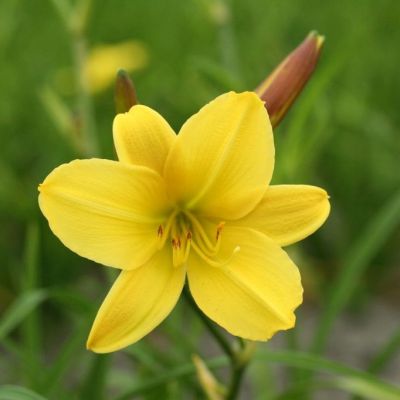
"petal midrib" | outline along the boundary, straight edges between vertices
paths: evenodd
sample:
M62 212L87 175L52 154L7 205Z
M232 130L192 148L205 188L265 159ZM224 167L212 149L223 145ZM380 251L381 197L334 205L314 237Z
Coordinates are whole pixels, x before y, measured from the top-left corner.
M240 280L232 273L227 269L223 267L222 271L228 278L232 280L232 281L239 289L243 291L247 294L259 304L263 307L267 308L271 313L275 315L278 319L286 325L290 324L290 319L288 319L286 315L283 314L269 303L262 298L258 293L254 291L251 287Z
M131 212L127 210L120 209L110 206L100 204L77 196L69 195L64 192L58 191L53 189L51 190L47 190L42 194L50 194L62 200L69 202L75 206L80 206L88 209L93 213L104 216L119 220L138 223L159 224L165 219L162 216L158 217L151 217L145 216Z
M224 142L222 147L224 148L222 154L217 161L214 166L211 170L211 174L207 182L202 188L201 190L194 199L190 200L187 206L188 208L192 208L204 197L207 192L212 186L216 180L217 177L222 167L224 162L228 156L231 149L244 120L245 112L243 112L236 126L234 134L228 135L227 134L227 138Z

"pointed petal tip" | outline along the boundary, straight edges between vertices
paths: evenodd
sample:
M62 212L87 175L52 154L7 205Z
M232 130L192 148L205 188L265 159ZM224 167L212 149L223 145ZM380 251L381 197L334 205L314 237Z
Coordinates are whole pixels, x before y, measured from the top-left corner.
M269 115L268 111L266 107L266 101L257 94L256 92L252 91L247 91L239 92L231 91L225 94L226 95L232 98L236 98L239 103L240 101L240 104L246 105L251 105L251 106L263 108L266 113L267 113L267 115L269 120Z
M89 334L88 338L86 342L86 350L96 353L98 353L98 352L94 343L92 332L92 330Z
M103 354L110 353L119 349L119 347L109 345L107 346L103 346L99 345L98 341L95 334L94 335L93 328L92 329L92 330L89 334L89 336L86 343L86 349L97 354Z
M330 197L330 196L326 190L320 187L316 187L316 189L319 189L319 191L322 197L323 197L327 199L331 198Z
M86 350L90 351L94 351L90 340L90 337L89 337L86 343Z

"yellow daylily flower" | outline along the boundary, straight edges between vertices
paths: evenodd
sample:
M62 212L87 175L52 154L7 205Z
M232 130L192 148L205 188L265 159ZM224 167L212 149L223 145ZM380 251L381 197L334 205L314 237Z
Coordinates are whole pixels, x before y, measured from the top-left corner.
M290 329L295 323L294 311L302 301L302 288L298 269L281 247L302 239L315 231L326 219L330 208L327 193L318 187L300 185L286 186L269 186L274 166L274 145L271 125L263 103L253 92L238 93L229 92L215 99L188 120L177 135L158 113L143 105L134 105L128 113L116 115L113 127L114 140L119 161L97 159L77 160L54 169L40 186L39 204L54 234L69 248L85 258L123 270L99 310L88 339L87 347L98 353L114 351L136 342L162 322L175 306L187 278L190 290L200 309L210 318L233 335L254 340L268 340L276 331Z
M86 61L85 68L85 75L88 81L89 88L92 93L97 93L103 91L115 81L115 74L119 68L123 68L127 71L134 71L144 68L148 63L148 50L142 42L134 40L129 41L108 45L100 45L93 48L90 52Z

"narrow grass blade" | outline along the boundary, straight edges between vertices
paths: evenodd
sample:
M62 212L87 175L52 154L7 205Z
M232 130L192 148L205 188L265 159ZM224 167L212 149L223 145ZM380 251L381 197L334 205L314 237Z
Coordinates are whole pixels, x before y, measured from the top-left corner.
M21 275L21 289L23 293L28 293L38 287L39 263L40 232L38 222L34 221L27 225L25 244L23 273ZM42 345L41 340L42 336L41 327L41 318L39 308L33 309L23 322L21 326L21 330L23 341L24 363L31 366L40 365L40 358ZM26 384L33 389L38 389L39 385L39 376L36 366L36 370L31 370L26 378Z
M46 400L46 398L30 390L23 387L11 385L0 386L0 399L9 400Z
M346 390L355 395L359 394L361 386L370 388L373 393L378 393L382 395L382 400L392 400L400 398L400 388L387 382L383 381L371 374L325 358L307 353L288 351L278 351L260 350L255 355L254 362L261 362L276 363L291 367L300 369L326 373L333 376L328 382L325 378L322 386ZM128 400L147 391L169 383L195 374L195 369L193 364L188 363L158 374L157 376L150 380L138 382L130 389L118 397L115 400ZM229 359L226 357L218 357L206 361L206 365L211 371L229 365ZM344 384L345 380L338 379L339 376L357 383L353 385L348 385ZM373 400L378 400L372 397Z
M40 289L27 292L18 297L5 312L3 316L0 321L0 342L4 338L14 329L37 307L48 297L47 292Z
M323 310L322 317L314 338L312 347L312 351L317 354L322 354L333 325L337 317L347 304L358 284L359 280L370 264L373 258L381 248L392 233L400 224L400 192L397 192L387 201L370 222L354 245L350 249L344 260L342 269L340 274L332 286L325 310Z
M93 354L92 364L91 365L87 376L83 384L80 397L82 400L91 399L101 400L106 398L105 395L105 388L107 384L107 372L110 365L111 355L100 354Z
M335 380L336 386L341 389L358 396L365 400L399 400L400 393L393 391L370 382L365 380L354 377L349 378L345 377L340 377Z
M369 387L373 393L380 393L383 397L378 400L391 399L400 399L400 387L390 384L367 372L318 356L307 353L286 351L271 351L261 350L256 355L256 359L271 362L279 363L288 366L316 372L325 372L337 376L331 380L331 387L335 387L339 389L345 389L349 392L355 395L360 394L361 387ZM355 384L343 384L351 381ZM336 377L342 377L348 380L339 379ZM371 396L371 399L378 399Z
M388 362L394 358L398 353L400 349L400 329L398 329L382 348L375 356L371 362L368 368L368 372L377 374L382 371L382 369L386 366Z
M56 359L52 363L51 367L47 374L45 382L42 389L42 392L47 395L53 397L55 390L57 389L61 379L72 365L75 365L77 361L76 356L81 353L80 350L84 347L86 338L88 331L88 324L86 321L74 329L74 333L66 339L65 343L61 346Z
M166 371L160 373L152 379L150 379L144 382L143 381L137 382L134 386L118 397L114 400L129 400L140 394L141 394L150 390L175 381L179 379L194 375L196 371L193 363L188 363ZM211 360L206 361L206 364L211 370L230 365L227 357L219 357Z

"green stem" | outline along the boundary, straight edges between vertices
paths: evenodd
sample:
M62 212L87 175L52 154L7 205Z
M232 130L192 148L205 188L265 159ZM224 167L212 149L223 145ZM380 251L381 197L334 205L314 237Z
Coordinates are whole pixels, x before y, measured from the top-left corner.
M35 289L38 285L39 254L40 236L39 227L36 221L31 221L27 228L25 253L24 256L24 264L25 272L23 275L22 288L23 292L27 293ZM34 309L26 318L21 327L22 332L25 362L28 360L27 364L31 366L42 364L40 357L42 348L41 337L41 317L39 309ZM37 370L35 374L31 369L28 377L30 386L36 390L40 385L40 374Z
M191 364L180 365L175 368L153 375L153 377L145 381L139 381L130 389L116 398L115 400L130 400L169 383L190 376L195 375L196 371L194 364L190 363ZM211 370L213 370L225 367L229 364L229 360L224 356L222 356L206 361L207 367Z
M87 48L85 34L86 27L91 6L91 0L83 0L77 3L72 8L66 0L51 0L54 6L61 18L69 35L72 51L73 67L77 92L77 101L78 117L76 123L76 128L71 132L73 143L78 143L78 152L82 155L88 157L99 156L99 146L97 136L91 96L89 92L89 86L86 73L87 53Z
M211 335L213 336L227 356L232 360L235 358L235 353L231 346L229 342L217 328L212 321L211 322L198 307L191 295L187 285L185 285L183 293L189 305L193 308L196 313L200 318L208 330Z
M232 345L223 335L214 324L213 322L209 320L199 308L193 299L187 285L184 286L184 295L189 304L195 311L209 331L229 358L231 369L231 378L226 397L227 400L232 400L236 399L239 393L244 374L251 358L252 350L252 346L248 341L247 343L242 339L238 337L238 350L234 349Z
M88 374L81 388L81 399L93 399L100 400L105 399L105 389L107 384L107 380L108 372L110 366L111 356L108 354L94 354L92 359L92 363L89 370Z
M73 59L76 85L78 93L78 101L79 119L78 124L80 125L78 130L81 145L81 149L82 154L88 157L98 155L99 149L96 132L92 101L90 96L86 72L87 49L85 37L81 31L74 31L71 35Z
M248 361L244 362L235 362L235 363L232 367L232 375L226 398L228 400L232 400L236 399L239 393L243 377L248 364Z
M236 46L235 34L232 22L232 7L231 0L218 0L216 3L221 10L220 13L223 14L216 18L217 31L218 35L218 39L222 61L226 70L231 71L235 77L240 77L240 70L238 52Z

